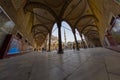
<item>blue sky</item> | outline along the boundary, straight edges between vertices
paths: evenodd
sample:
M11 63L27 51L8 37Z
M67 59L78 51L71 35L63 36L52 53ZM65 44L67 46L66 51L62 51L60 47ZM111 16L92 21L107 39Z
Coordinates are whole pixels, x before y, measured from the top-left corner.
M64 43L64 29L66 33L66 38L67 42L71 41L72 43L74 41L74 37L71 29L69 24L68 24L64 21L63 20L61 29L62 35L62 40ZM53 30L52 31L52 35L57 36L58 38L58 33L57 24L54 24ZM77 40L81 40L79 34L77 30L76 31Z

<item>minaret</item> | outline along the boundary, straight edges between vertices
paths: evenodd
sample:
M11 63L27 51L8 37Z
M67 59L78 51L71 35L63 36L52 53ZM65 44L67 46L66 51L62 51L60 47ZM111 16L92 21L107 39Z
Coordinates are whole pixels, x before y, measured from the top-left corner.
M64 28L64 34L65 46L66 44L66 33Z

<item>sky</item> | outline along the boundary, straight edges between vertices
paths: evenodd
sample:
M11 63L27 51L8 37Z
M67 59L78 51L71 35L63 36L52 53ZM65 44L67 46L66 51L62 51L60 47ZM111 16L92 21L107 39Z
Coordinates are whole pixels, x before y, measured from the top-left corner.
M62 42L65 42L64 39L64 29L66 33L66 42L73 42L75 41L74 38L72 31L69 24L67 22L63 21L62 22L61 32L62 36ZM58 36L58 31L57 24L55 23L52 31L52 35L59 37ZM77 40L81 40L81 39L77 30L76 31Z

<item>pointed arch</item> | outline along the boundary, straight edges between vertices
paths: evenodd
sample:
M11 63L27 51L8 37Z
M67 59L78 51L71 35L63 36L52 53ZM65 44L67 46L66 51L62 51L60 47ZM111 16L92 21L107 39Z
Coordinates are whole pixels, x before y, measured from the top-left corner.
M98 34L100 33L96 30L90 30L85 33L83 34L86 35L87 35L91 33L96 34L100 35Z
M92 18L98 22L99 21L95 15L83 15L85 16L80 16L77 20L74 25L74 27L77 26L78 23L83 19L88 18Z
M57 15L54 11L53 9L52 9L48 6L42 3L38 2L33 2L29 1L24 7L24 9L26 12L30 10L30 11L34 9L35 8L39 8L44 9L50 13L55 19L59 19Z
M87 25L83 27L80 32L83 33L84 30L89 27L93 27L97 29L99 32L99 27L98 29L97 25Z
M50 32L50 28L49 30L48 27L42 24L37 24L33 25L33 26L31 30L31 32L33 32L35 28L41 27L45 29L49 32Z
M44 32L37 32L37 33L34 33L34 38L37 35L41 34L44 35L42 36L44 39L46 38L46 34ZM44 37L43 36L44 36Z

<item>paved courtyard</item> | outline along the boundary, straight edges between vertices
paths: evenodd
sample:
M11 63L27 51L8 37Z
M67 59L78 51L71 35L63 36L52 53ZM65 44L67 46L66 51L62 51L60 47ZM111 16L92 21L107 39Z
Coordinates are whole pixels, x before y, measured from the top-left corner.
M120 80L120 53L110 50L103 48L92 48L90 49L82 49L79 51L68 50L64 51L64 54L58 54L54 51L55 52L32 52L22 55L0 60L0 80Z

